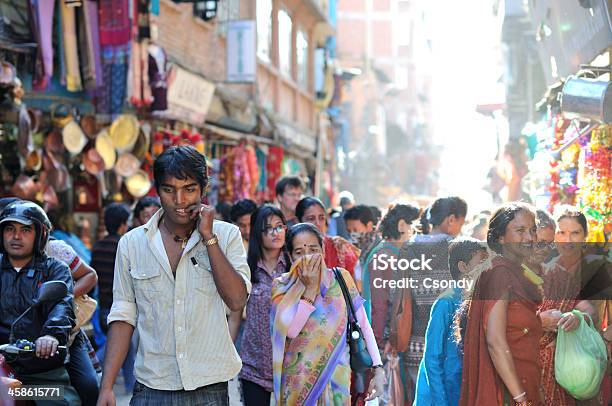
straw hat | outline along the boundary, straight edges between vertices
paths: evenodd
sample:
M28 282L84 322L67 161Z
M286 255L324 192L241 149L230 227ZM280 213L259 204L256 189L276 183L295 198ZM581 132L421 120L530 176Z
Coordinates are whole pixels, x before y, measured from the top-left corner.
M96 150L102 158L104 162L105 169L108 170L112 169L116 162L117 156L114 146L106 129L104 129L96 136L95 145Z
M42 155L42 151L38 149L33 149L35 150L30 151L26 157L25 162L25 166L27 170L38 171L41 169L43 161Z
M109 131L110 138L119 153L132 151L138 138L139 130L139 124L137 119L134 115L120 115L112 124Z
M83 164L86 171L94 176L104 171L105 167L105 162L101 155L97 151L95 148L90 148L83 156Z
M71 154L76 155L82 152L83 149L87 143L87 139L80 126L74 121L70 121L63 127L62 132L62 136L63 142L66 148Z
M82 129L86 136L90 139L94 139L95 137L96 124L96 120L94 115L86 115L81 118L80 123Z
M62 155L65 151L61 133L55 129L49 132L44 141L45 150L52 154Z
M136 173L129 177L125 180L125 184L126 188L130 194L136 198L144 197L149 191L151 187L151 182L147 173L143 170L138 170Z
M123 177L129 177L133 175L137 172L141 165L141 163L135 156L130 153L123 153L119 155L119 156L115 165L114 169L117 174Z
M140 127L140 129L137 140L133 149L132 154L142 161L150 148L150 135L151 127L147 122Z

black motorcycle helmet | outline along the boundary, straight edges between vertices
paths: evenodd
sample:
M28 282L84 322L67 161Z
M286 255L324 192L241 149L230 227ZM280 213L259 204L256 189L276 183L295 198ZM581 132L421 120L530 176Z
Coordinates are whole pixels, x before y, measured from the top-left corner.
M27 225L34 225L36 234L36 238L33 255L43 255L48 241L52 225L43 209L35 203L28 201L22 201L18 200L7 205L0 213L0 252L5 253L3 238L3 233L4 225L9 222L16 222Z

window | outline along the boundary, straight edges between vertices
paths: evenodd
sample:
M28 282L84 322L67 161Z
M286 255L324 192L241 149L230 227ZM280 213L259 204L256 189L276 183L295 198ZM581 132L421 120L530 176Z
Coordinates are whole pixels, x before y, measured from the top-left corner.
M270 52L271 54L272 36L272 0L258 0L256 4L256 18L257 40L257 54L259 58L267 62L271 61Z
M289 15L285 10L281 9L278 14L278 29L279 67L281 72L291 78L292 72L292 21Z
M216 33L221 36L227 36L227 26L229 21L238 20L240 19L240 0L223 0L218 3L216 21Z
M302 88L307 89L309 80L308 75L308 38L305 32L301 30L298 30L296 36L296 51L297 73L297 82Z

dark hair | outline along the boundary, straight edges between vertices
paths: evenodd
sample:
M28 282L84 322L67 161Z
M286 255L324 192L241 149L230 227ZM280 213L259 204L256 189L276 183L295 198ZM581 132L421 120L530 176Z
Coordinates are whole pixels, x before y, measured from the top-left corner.
M104 211L104 220L106 228L109 234L116 234L121 225L126 224L129 218L130 214L129 208L125 204L119 203L112 203L106 207Z
M421 227L424 231L423 234L429 234L429 225L436 227L442 224L446 218L452 215L458 218L465 218L467 213L467 203L460 197L453 196L451 197L440 198L434 201L434 203L426 209L421 217Z
M174 146L167 149L155 160L153 169L155 186L158 192L162 184L167 178L172 177L183 180L190 178L195 180L199 185L203 195L208 184L208 175L206 158L192 146L186 145L184 146Z
M252 214L257 208L257 204L253 201L249 199L243 199L238 201L232 205L230 212L230 218L232 223L235 223L241 216Z
M410 204L396 204L395 206L391 207L381 222L379 227L383 238L396 240L400 238L401 234L398 230L398 225L400 220L404 220L406 223L410 224L419 217L420 209L414 205Z
M499 240L505 234L508 225L516 216L520 211L526 211L536 216L532 207L526 203L516 202L512 202L503 205L494 212L489 222L487 237L487 243L490 249L499 254L502 254L502 246Z
M325 211L326 209L323 203L316 197L309 196L301 199L298 203L296 207L296 216L298 221L302 222L306 210L311 207L317 205Z
M155 206L161 209L161 203L159 197L146 196L140 199L139 199L135 206L133 210L133 217L138 218L143 210L149 207Z
M323 248L324 237L320 230L317 227L310 223L298 223L290 228L287 234L286 238L286 242L287 250L289 254L293 251L293 239L298 235L302 233L310 233L316 237L321 247Z
M381 211L378 207L374 206L369 206L369 207L372 212L374 220L374 224L376 225L377 224L381 221L382 216L382 212Z
M546 211L545 210L537 209L536 212L536 225L538 229L549 228L551 228L556 229L556 222L554 218Z
M257 268L259 262L263 256L263 234L268 218L272 216L277 216L281 219L282 223L286 225L286 220L281 210L275 206L269 204L265 204L254 211L251 216L249 242L247 261L251 271L251 280L254 284L258 282L255 271ZM286 252L284 252L280 255L285 255L287 267L290 265L290 260Z
M305 187L304 182L299 177L295 176L284 176L279 179L276 184L275 189L276 196L280 196L285 192L288 187L298 188L304 191Z
M467 264L474 256L478 252L487 250L486 246L481 242L475 239L467 237L461 237L451 241L448 248L448 263L451 276L456 280L460 280L461 276L461 272L457 264L461 261Z
M352 220L358 220L363 224L367 226L368 223L371 222L376 225L374 217L372 212L368 206L364 205L357 205L344 212L343 216L345 221Z
M231 222L231 213L232 205L226 202L219 202L215 207L216 212L220 214L223 221L226 222Z
M569 205L558 205L560 206L555 207L554 214L557 223L561 220L565 218L572 218L578 222L581 226L585 234L588 234L588 225L586 217L577 207Z

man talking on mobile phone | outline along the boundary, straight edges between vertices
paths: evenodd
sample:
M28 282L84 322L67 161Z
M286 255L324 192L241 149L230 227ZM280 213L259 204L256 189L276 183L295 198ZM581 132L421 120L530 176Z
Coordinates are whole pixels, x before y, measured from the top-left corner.
M206 158L191 146L171 147L157 158L154 164L154 182L163 207L146 224L127 233L120 239L115 266L112 308L108 316L109 334L98 406L116 405L112 388L127 352L134 329L139 331L139 343L135 365L136 380L131 405L229 405L227 382L238 374L242 364L232 342L225 314L244 308L251 287L249 271L239 229L235 225L214 220L214 208L201 203L208 181Z

